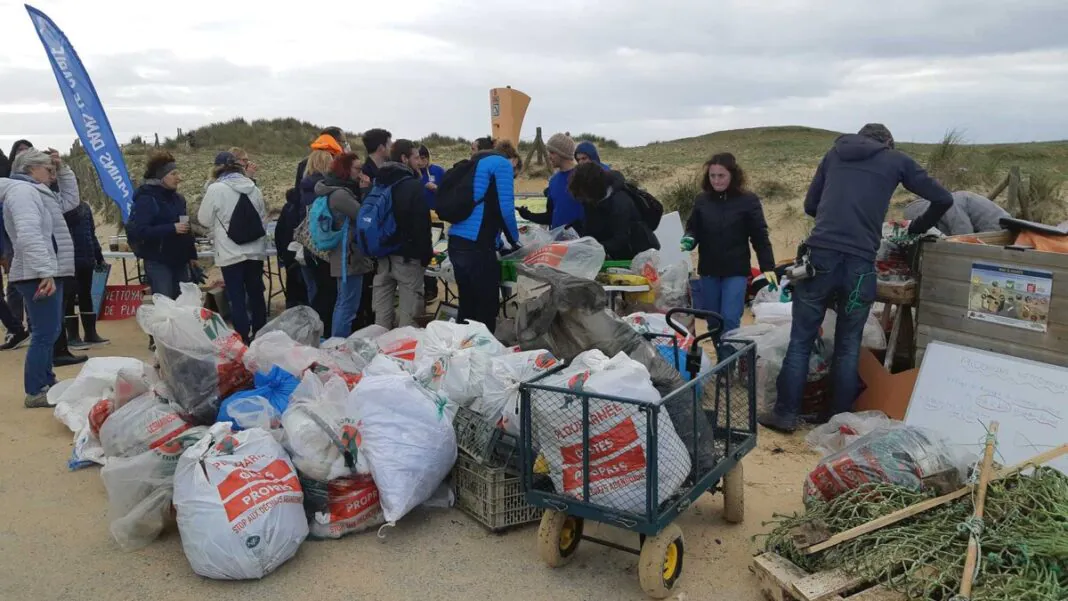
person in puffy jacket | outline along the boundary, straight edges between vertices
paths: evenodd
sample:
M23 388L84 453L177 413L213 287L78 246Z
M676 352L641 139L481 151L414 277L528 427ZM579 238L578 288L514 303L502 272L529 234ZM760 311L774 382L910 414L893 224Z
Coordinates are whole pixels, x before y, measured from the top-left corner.
M75 275L73 243L63 216L64 209L71 210L80 202L73 173L54 156L30 148L17 155L13 162L11 178L0 178L0 202L3 206L4 230L12 250L9 277L22 296L33 327L24 367L25 407L30 408L48 407L46 395L49 388L57 382L53 369L54 346L62 329L64 279ZM49 188L57 181L57 169L62 175L58 194Z
M265 228L266 208L261 190L246 176L243 167L231 152L221 152L215 158L214 182L208 187L197 214L199 223L210 230L214 242L215 262L221 269L227 296L231 309L231 318L235 330L246 343L266 324L267 310L264 294L263 267L267 257L267 235L242 243L234 241L229 234L234 225L241 226L234 219L259 219L259 228ZM247 211L249 202L256 215L243 215L242 211Z
M756 252L759 265L769 283L776 284L775 263L767 225L760 199L746 188L745 173L731 153L721 153L713 156L703 167L701 185L703 192L696 197L693 210L686 224L686 233L681 244L683 251L699 250L698 273L700 277L702 308L719 314L724 318L723 333L739 328L744 310L751 265L750 244Z
M360 209L360 198L370 183L369 178L362 174L362 163L356 153L342 153L332 161L330 171L315 187L316 196L327 196L329 209L334 217L334 230L342 230L347 219L349 226L348 237L336 248L330 251L329 262L331 276L336 280L337 290L336 301L333 308L331 336L346 338L352 334L354 321L362 301L365 276L374 272L374 262L361 251L356 243L355 221ZM348 246L343 253L342 245ZM346 255L344 264L342 254Z
M192 267L196 265L197 256L195 242L188 220L186 200L177 190L182 178L175 159L169 152L162 151L152 154L146 166L144 183L136 191L126 228L128 239L136 255L143 260L146 278L153 293L176 299L180 291L180 283L192 282Z
M815 218L815 225L806 242L815 275L794 283L791 337L777 383L777 398L773 411L759 414L758 421L766 427L787 432L795 431L808 375L810 354L828 307L834 307L837 315L832 375L832 414L851 411L860 390L860 380L857 371L864 327L877 293L875 261L890 200L899 184L932 203L925 212L908 226L910 235L921 234L932 228L953 204L953 196L909 156L895 149L893 136L885 125L872 123L864 126L858 133L840 136L819 164L805 199L805 213Z
M514 177L521 163L518 153L510 143L502 142L497 149L476 152L471 159L476 162L473 177L474 210L468 218L452 225L448 232L448 255L453 265L459 297L457 322L462 323L471 320L483 323L491 332L495 331L499 307L501 271L497 252L502 249L501 234L503 233L513 247L518 246L519 234L515 215Z
M69 347L76 349L108 344L108 340L100 337L96 329L97 317L92 298L92 289L93 277L97 266L104 264L102 250L96 235L94 216L88 203L82 202L76 208L63 214L74 245L75 257L75 283L70 294L65 294L65 330ZM81 337L79 331L79 320L84 329L85 337Z
M584 207L585 216L576 228L580 235L593 237L604 247L607 260L630 260L643 251L660 248L659 242L648 226L642 219L633 198L625 189L623 176L616 172L605 171L598 163L585 163L575 168L569 184L571 193Z

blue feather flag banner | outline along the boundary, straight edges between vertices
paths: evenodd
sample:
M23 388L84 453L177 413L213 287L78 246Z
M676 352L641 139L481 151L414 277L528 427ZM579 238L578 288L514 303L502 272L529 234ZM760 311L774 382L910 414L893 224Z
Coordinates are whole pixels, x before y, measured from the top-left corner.
M47 15L29 5L25 5L38 35L44 45L74 127L85 151L90 158L98 174L103 190L118 206L124 222L128 219L133 196L133 188L120 147L116 140L99 98L85 69L66 36Z

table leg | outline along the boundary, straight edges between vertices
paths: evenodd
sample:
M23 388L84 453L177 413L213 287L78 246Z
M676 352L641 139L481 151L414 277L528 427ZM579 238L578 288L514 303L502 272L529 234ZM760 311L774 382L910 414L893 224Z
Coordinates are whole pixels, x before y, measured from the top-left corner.
M888 341L884 363L884 367L887 371L891 370L897 349L898 341L906 307L904 306L899 306L893 320L893 324ZM890 310L895 306L888 304L886 311Z

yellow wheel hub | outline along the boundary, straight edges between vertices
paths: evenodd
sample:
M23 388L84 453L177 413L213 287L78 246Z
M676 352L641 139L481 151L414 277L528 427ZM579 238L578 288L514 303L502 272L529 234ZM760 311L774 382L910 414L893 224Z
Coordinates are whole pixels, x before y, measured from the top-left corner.
M665 581L671 581L676 575L679 565L679 550L677 542L672 542L667 548L665 555L663 567L663 577Z
M561 551L566 551L570 549L574 543L577 533L576 522L574 518L568 518L565 522L561 530L559 545Z

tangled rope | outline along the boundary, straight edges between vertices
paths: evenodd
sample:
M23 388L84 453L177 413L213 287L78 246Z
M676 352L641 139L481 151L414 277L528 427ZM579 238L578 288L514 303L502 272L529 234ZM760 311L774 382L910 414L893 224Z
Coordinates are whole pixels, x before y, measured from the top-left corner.
M823 530L830 534L844 531L923 500L931 495L889 484L866 484L825 503L814 504L803 516L776 516L774 529L766 536L766 547L811 572L838 568L871 582L879 582L911 598L938 601L957 600L969 538L981 538L983 542L970 601L1063 601L1068 598L1068 476L1046 466L1027 476L1019 475L989 483L984 520L974 518L971 499L967 497L840 544L821 553L807 555L793 544L798 528Z

